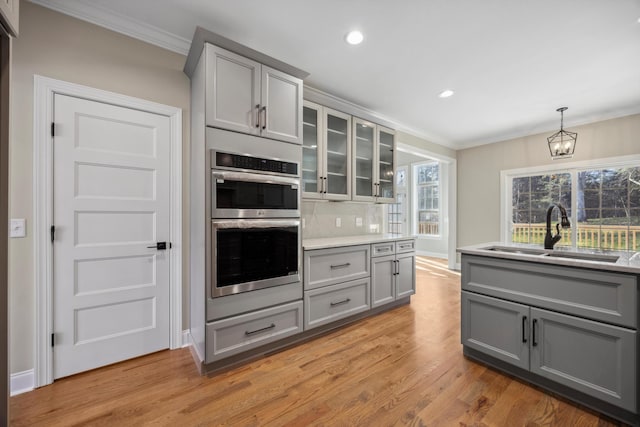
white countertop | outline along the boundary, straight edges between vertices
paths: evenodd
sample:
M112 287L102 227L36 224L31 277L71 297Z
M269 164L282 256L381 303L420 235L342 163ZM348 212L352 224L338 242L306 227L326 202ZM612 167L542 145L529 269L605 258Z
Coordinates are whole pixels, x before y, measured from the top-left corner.
M546 250L540 245L517 244L492 242L457 248L458 253L524 261L530 261L547 264L551 264L594 269L600 270L633 273L640 274L640 252L615 251L601 250L589 248L580 248L576 250L561 247L551 250ZM619 258L614 262L600 261L596 259L580 259L572 258L571 255L580 256L616 256ZM533 250L540 253L516 253L491 250L492 247L499 247L527 250ZM556 256L565 253L567 257Z
M369 235L345 236L321 238L303 239L302 244L304 250L322 249L336 247L349 246L363 244L368 244L411 239L416 238L411 235L385 234L371 234Z

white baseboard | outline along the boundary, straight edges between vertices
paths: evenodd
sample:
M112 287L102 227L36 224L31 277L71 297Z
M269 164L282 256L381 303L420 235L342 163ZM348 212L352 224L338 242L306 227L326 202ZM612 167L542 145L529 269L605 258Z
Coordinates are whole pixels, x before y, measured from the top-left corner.
M421 250L416 250L416 255L423 256L433 257L435 258L448 259L448 254L444 253L438 253Z
M182 346L180 347L184 348L189 346L192 344L191 340L190 331L188 328L187 330L183 330L182 335Z
M12 396L31 391L34 389L35 385L34 369L25 371L11 374L10 379L10 395Z

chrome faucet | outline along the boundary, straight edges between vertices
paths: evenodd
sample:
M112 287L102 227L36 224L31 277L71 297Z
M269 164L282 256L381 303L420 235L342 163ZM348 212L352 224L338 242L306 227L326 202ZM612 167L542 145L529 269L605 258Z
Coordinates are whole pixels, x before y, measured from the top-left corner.
M544 243L544 249L553 249L554 245L563 237L560 234L560 225L564 228L570 228L570 223L568 219L567 214L565 208L561 204L557 203L558 204L553 204L548 208L546 218L546 233ZM561 224L556 224L556 235L552 237L551 226L551 216L552 212L555 207L559 208L561 215Z

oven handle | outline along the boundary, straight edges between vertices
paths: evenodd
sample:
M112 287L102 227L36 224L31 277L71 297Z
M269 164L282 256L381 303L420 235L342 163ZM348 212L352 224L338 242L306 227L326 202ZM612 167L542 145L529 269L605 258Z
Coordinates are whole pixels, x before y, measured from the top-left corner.
M271 175L250 173L212 170L212 177L217 180L228 180L248 182L255 182L273 184L281 184L294 186L297 188L299 184L299 178L285 177L280 177Z
M262 228L289 227L300 227L300 220L289 220L285 219L281 220L277 219L233 219L231 220L212 220L212 227L219 229L234 229L241 228L239 229Z

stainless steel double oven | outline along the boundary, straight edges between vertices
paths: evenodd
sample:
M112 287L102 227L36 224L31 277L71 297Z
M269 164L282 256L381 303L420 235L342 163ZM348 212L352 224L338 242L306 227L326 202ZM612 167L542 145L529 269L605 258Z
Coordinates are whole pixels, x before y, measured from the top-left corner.
M233 147L210 149L210 210L211 214L210 263L211 296L215 298L298 282L301 280L301 239L300 216L300 163L299 146L285 144L273 157L245 152L235 152Z

